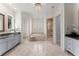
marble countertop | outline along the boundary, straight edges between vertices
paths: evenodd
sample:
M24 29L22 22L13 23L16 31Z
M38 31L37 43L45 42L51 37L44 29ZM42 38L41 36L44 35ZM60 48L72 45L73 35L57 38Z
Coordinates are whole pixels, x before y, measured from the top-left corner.
M13 35L20 34L20 32L0 32L0 39L3 39L9 37L10 34L15 34Z
M79 35L72 35L66 34L65 36L72 38L79 40Z
M20 34L20 32L0 32L0 36L3 35L15 34Z

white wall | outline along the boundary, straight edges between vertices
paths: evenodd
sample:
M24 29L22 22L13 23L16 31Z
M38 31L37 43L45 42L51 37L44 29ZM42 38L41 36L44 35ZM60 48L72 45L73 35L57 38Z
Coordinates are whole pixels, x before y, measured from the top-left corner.
M33 27L33 32L31 33L44 33L44 19L36 18L38 19L33 19L33 26L32 29Z
M20 10L16 10L15 17L15 30L17 31L21 31L21 19L22 21L21 16L21 11Z
M32 18L30 14L25 12L23 12L21 13L22 17L22 22L21 20L22 24L21 23L22 28L20 29L22 29L22 33L24 38L29 37L32 33Z
M79 9L79 3L74 3L74 8L73 13L74 19L73 17L74 21L73 19L73 25L77 33L79 34L79 13L78 15L79 11L78 13Z
M65 18L65 33L68 34L72 32L73 30L73 25L74 15L73 17L74 13L74 4L70 3L66 3L64 6Z
M66 3L64 9L65 7L65 33L67 34L73 32L71 31L75 31L75 32L79 33L79 24L77 23L79 23L78 19L78 15L79 5L78 3Z

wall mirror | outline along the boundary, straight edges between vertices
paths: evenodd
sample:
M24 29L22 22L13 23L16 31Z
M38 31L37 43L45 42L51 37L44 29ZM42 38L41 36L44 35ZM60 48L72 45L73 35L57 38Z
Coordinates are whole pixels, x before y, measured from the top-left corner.
M4 26L5 28L4 23L4 15L0 13L0 32L3 32L4 30Z
M8 14L8 29L11 29L12 27L12 16L9 16Z
M15 30L14 19L14 17L9 15L8 16L8 29L10 32L14 32Z

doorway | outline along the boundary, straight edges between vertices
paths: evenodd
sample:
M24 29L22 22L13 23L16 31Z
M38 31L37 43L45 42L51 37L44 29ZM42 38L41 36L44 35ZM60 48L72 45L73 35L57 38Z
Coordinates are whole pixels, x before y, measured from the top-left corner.
M56 29L56 43L59 47L61 44L61 34L60 36L61 32L60 29L61 31L61 27L60 23L61 25L60 20L61 20L60 17L62 15L58 15L58 17L57 15L55 20L56 22L55 21Z
M51 17L47 19L47 36L48 40L52 40L51 39L53 36L53 18Z

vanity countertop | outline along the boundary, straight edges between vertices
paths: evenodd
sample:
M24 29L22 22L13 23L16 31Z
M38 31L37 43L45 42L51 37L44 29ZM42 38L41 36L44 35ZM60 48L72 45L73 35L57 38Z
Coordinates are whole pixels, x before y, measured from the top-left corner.
M15 34L13 35L20 34L20 32L19 32L0 32L0 39L8 38L10 34Z
M64 36L72 38L79 40L79 35L75 35L67 34Z
M13 34L20 34L20 32L0 32L0 36L8 35Z

